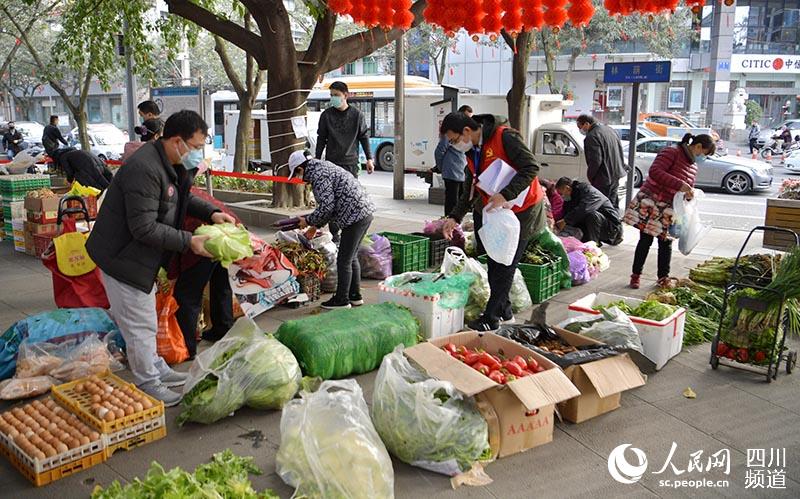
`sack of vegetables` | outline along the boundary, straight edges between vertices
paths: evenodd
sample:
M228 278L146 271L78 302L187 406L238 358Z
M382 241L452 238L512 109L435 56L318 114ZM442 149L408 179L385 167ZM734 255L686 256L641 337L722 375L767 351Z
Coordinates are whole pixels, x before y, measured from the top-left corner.
M375 427L389 451L403 462L432 471L451 476L470 470L476 461L491 458L491 451L488 441L488 424L477 409L472 398L468 399L458 392L451 383L430 378L412 366L399 349L385 357L378 372L373 393L371 413Z
M176 420L180 426L188 421L209 424L225 417L245 405L258 409L279 409L296 395L300 385L301 375L299 365L289 349L272 337L264 334L251 319L242 317L238 320L224 338L197 356L189 371L189 378L184 387L182 404L183 410Z
M350 309L338 310L298 320L284 322L276 332L276 338L293 352L305 374L326 379L338 379L353 374L365 373L376 369L385 355L389 354L399 345L410 347L417 343L419 323L409 310L392 303L383 303Z
M283 481L297 490L292 497L366 499L390 499L394 497L394 477L391 459L373 425L360 387L355 380L324 381L317 392L301 392L301 398L290 402L283 410L280 426L281 442L276 458L276 471Z

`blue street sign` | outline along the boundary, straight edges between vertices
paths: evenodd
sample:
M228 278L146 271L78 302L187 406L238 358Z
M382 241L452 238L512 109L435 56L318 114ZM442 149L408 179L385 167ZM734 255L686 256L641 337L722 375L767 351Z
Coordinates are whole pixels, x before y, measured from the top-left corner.
M718 70L723 71L729 71L730 69L730 61L719 61L718 64Z
M671 74L671 61L654 61L652 62L636 62L614 63L605 63L604 70L604 83L639 83L662 82L669 82Z

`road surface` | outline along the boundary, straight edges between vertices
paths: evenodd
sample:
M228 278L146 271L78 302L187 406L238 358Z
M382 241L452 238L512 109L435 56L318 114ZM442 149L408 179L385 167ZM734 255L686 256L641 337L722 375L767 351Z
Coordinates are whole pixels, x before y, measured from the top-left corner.
M748 230L755 226L763 223L766 206L766 199L776 197L781 183L787 178L795 178L800 179L800 175L788 173L776 159L774 163L774 176L773 185L770 190L740 196L727 194L720 190L707 190L707 195L701 206L701 215L704 220L710 222L714 227L741 230ZM366 175L363 171L360 179L362 183L370 192L391 198L393 181L392 172L376 172L371 175ZM405 179L406 198L412 198L423 197L427 196L428 186L422 179L412 174L406 174Z

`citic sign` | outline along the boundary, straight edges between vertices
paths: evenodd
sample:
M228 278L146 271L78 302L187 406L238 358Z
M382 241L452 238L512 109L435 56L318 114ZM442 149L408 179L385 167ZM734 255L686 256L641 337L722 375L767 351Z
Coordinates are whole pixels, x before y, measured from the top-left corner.
M753 55L742 55L736 54L731 56L731 72L744 73L772 73L776 72L785 73L800 73L800 55L795 56Z

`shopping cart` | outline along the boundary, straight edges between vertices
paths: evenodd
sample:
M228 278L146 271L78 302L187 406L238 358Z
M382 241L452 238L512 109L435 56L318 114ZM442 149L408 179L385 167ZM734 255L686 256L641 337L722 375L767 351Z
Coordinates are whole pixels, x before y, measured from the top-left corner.
M800 236L788 229L769 226L758 226L750 231L735 260L730 279L725 291L722 310L717 333L712 343L710 362L712 369L716 369L721 365L766 375L767 382L771 382L777 375L781 361L784 361L786 373L790 375L797 362L797 351L789 351L785 346L785 339L789 326L785 295L767 287L772 279L762 276L748 275L740 265L742 255L754 233L771 231L789 234L795 239L795 246L800 245ZM764 321L758 324L765 327L757 331L743 325L749 313L766 314L771 311L773 315L767 317L774 320ZM773 298L761 299L749 295L756 294L742 290L754 290ZM779 304L776 312L775 303Z

